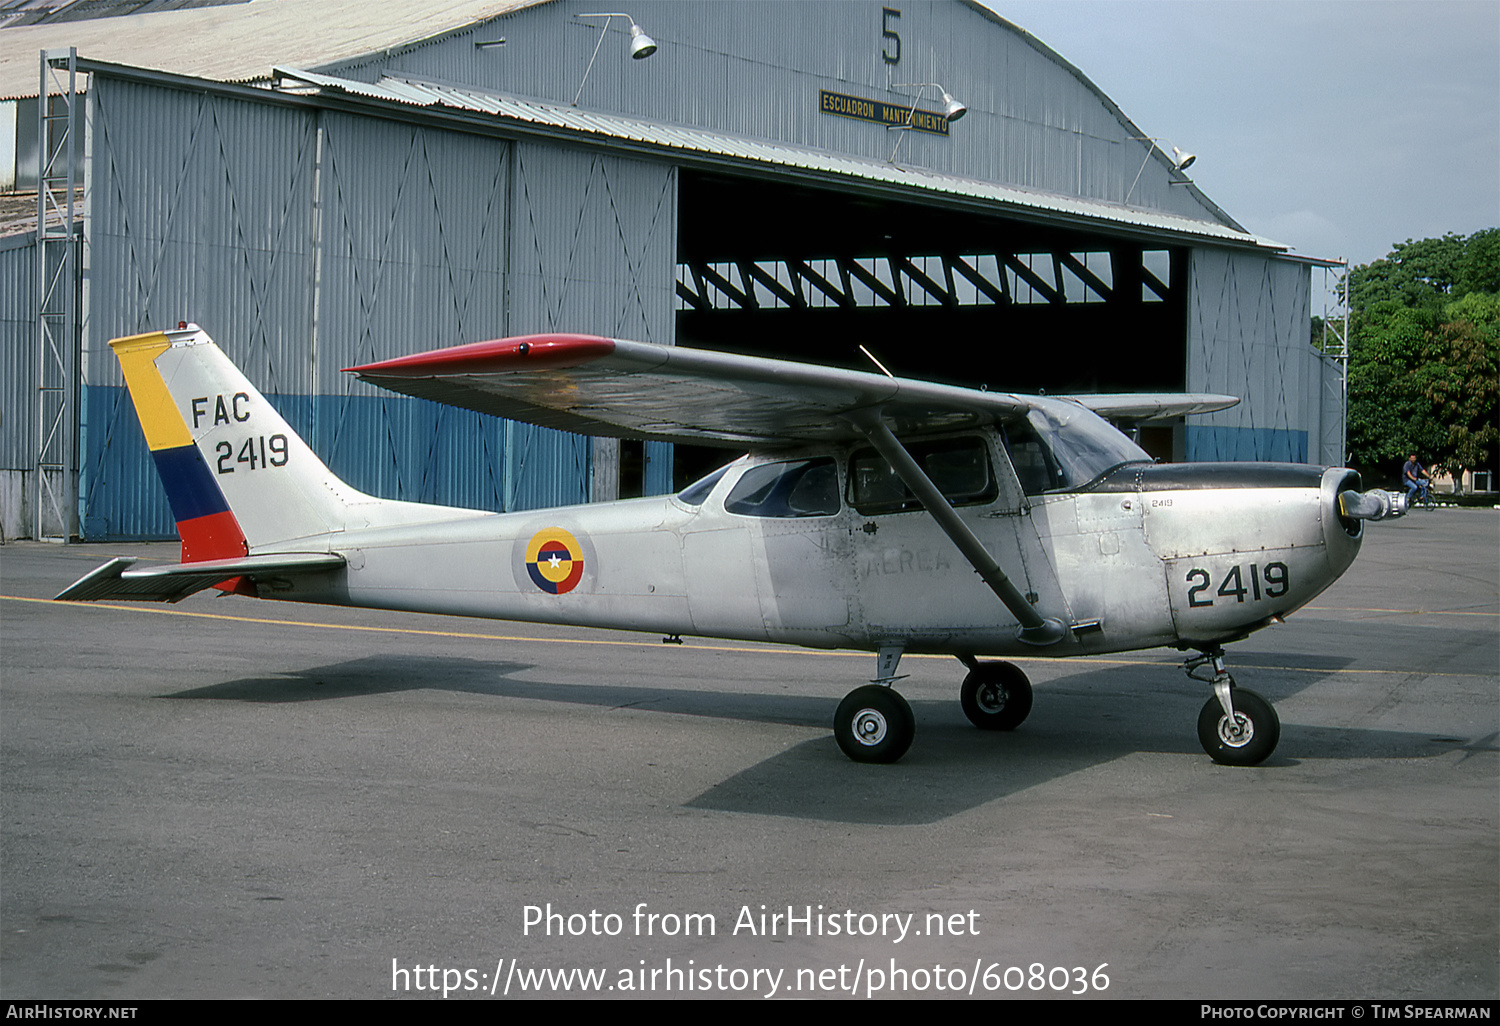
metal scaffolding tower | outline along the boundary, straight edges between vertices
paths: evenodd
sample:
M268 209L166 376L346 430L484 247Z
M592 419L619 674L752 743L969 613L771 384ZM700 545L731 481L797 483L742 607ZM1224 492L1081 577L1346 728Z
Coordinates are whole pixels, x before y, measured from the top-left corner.
M80 238L73 206L78 195L78 138L82 123L78 108L76 50L41 52L38 107L37 280L37 445L34 469L34 538L66 543L77 531L77 415L80 338L79 324Z
M1334 374L1324 376L1323 393L1324 410L1337 415L1321 417L1323 453L1337 453L1335 465L1347 465L1348 456L1347 435L1349 341L1349 305L1347 291L1349 268L1345 261L1322 266L1324 301L1321 338L1312 340L1321 359L1332 367ZM1331 284L1330 275L1335 279Z

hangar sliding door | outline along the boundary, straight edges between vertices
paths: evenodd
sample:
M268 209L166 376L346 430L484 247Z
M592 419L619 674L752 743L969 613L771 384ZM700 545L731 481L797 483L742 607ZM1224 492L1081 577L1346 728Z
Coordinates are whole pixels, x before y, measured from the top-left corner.
M564 330L671 345L675 340L675 269L677 254L677 170L670 164L632 160L598 152L518 141L512 145L514 155L509 326L511 335ZM672 445L652 442L636 448L642 463L636 483L642 494L659 494L672 490ZM621 445L611 439L597 439L593 447L598 463L593 492L595 499L613 497Z
M1310 279L1305 265L1249 253L1195 247L1191 252L1189 287L1188 390L1241 396L1242 403L1228 410L1189 419L1185 432L1186 460L1248 460L1302 462L1317 456L1322 370L1310 343Z

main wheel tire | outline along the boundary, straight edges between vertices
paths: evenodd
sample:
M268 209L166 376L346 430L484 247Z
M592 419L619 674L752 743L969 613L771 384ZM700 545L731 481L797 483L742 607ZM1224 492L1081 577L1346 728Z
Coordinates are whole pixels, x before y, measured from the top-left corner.
M1236 687L1231 690L1231 702L1235 711L1235 722L1231 723L1216 696L1210 698L1201 711L1198 722L1199 739L1206 753L1215 761L1225 765L1252 766L1262 762L1272 754L1279 741L1280 728L1279 719L1272 705L1253 691Z
M1002 661L982 663L965 677L961 690L961 704L966 717L977 727L988 730L1013 730L1025 720L1031 710L1033 702L1032 688L1026 675L1014 664Z
M841 702L835 714L834 733L839 746L852 761L870 763L894 763L906 753L914 737L915 721L909 705L901 695L888 687L879 685L866 685L852 691Z

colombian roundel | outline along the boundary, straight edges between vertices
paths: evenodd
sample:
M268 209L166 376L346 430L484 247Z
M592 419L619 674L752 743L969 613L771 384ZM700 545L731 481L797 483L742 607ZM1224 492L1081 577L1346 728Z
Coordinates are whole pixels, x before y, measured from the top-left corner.
M526 561L527 569L532 580L542 591L554 594L564 594L574 589L581 579L584 566L582 549L574 536L559 528L548 528L537 533L528 544Z

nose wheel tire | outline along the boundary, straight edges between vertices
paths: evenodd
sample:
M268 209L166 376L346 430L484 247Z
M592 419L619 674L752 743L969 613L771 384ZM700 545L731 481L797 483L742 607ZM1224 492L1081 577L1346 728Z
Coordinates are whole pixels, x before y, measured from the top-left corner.
M980 664L966 676L961 689L961 705L966 716L977 728L989 730L1013 730L1025 720L1031 710L1033 702L1032 688L1027 677L1016 665L1006 662L987 662Z
M1225 765L1244 766L1257 765L1269 757L1278 744L1280 729L1279 719L1272 705L1255 692L1236 687L1229 692L1235 715L1231 722L1217 697L1210 698L1201 711L1198 721L1198 735L1205 752L1215 761Z
M888 687L879 685L866 685L849 693L840 704L834 717L834 733L839 746L852 761L868 763L893 763L906 753L914 737L915 721L909 705L901 695Z

